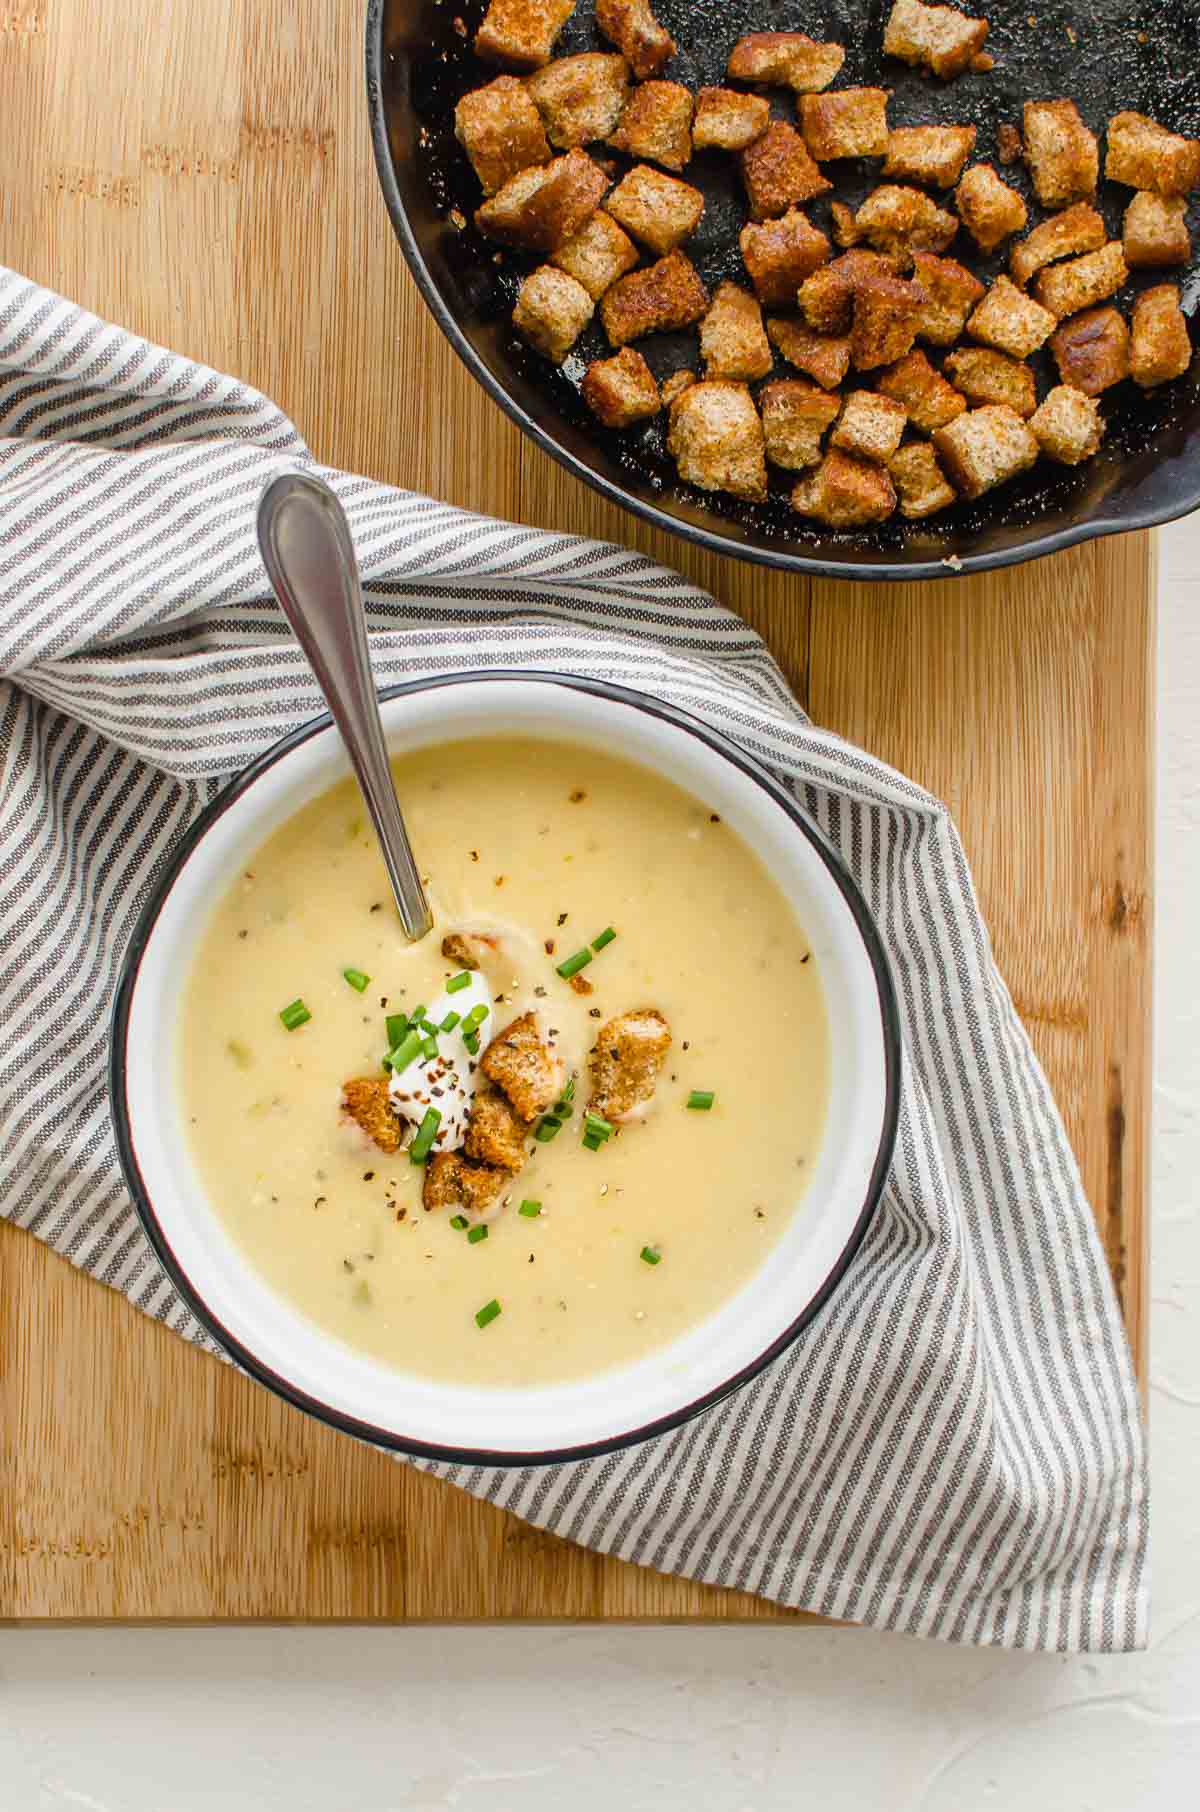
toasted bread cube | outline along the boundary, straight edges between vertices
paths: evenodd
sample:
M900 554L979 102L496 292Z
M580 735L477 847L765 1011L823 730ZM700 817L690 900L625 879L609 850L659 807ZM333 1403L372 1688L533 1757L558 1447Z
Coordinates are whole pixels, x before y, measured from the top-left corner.
M955 185L975 144L977 133L975 126L951 126L925 125L893 128L889 133L882 173L884 177L925 183L945 189Z
M926 67L947 81L965 70L980 53L989 29L986 19L969 17L951 6L922 4L922 0L895 0L885 30L883 52L910 65Z
M962 334L970 311L985 294L985 286L970 271L954 260L918 251L913 254L913 275L928 297L919 313L917 327L918 337L933 345L944 346L953 344Z
M765 133L770 121L770 106L766 98L719 87L705 86L697 94L693 128L693 141L696 149L719 149L737 152L744 149Z
M831 213L834 239L839 247L848 249L857 246L862 236L857 225L854 210L840 200L834 200L831 204Z
M514 1173L520 1170L526 1161L529 1127L518 1115L505 1095L495 1088L485 1085L477 1090L472 1103L463 1150L469 1159Z
M1056 207L1095 195L1099 173L1099 148L1095 136L1084 124L1073 101L1063 98L1057 100L1025 103L1023 113L1025 154L1039 201L1045 206Z
M620 276L637 266L639 254L632 241L606 211L597 210L577 233L563 244L553 256L550 262L580 282L594 300L599 300Z
M708 308L709 297L696 271L684 254L676 250L649 267L628 273L607 291L600 304L601 320L611 344L618 347L650 333L680 329L700 319Z
M711 306L700 326L700 347L708 378L746 382L765 376L773 367L773 357L763 325L760 305L756 298L728 280L718 285Z
M607 138L616 126L629 94L629 70L624 58L618 54L593 52L555 59L526 79L526 87L540 115L551 143L559 149L566 150Z
M1123 225L1123 244L1126 263L1132 268L1186 265L1191 258L1191 239L1186 220L1187 202L1184 197L1164 197L1152 192L1143 191L1134 195L1125 213Z
M1056 318L1049 310L1017 288L1006 275L1001 274L968 319L967 328L972 337L1017 359L1024 359L1046 342L1056 326Z
M1040 269L1058 259L1099 250L1107 241L1107 231L1103 218L1094 207L1081 201L1042 222L1023 240L1012 248L1009 262L1012 277L1024 289Z
M839 261L820 268L803 281L798 290L797 303L804 320L814 331L835 334L848 333L852 321L854 287L847 273L835 267Z
M549 1108L559 1095L563 1082L563 1067L553 1048L552 1038L544 1037L535 1014L526 1011L493 1038L480 1059L479 1068L483 1075L504 1093L521 1119L529 1123Z
M966 399L943 374L936 370L922 351L913 350L897 363L881 373L876 381L881 393L904 405L910 424L923 433L931 434L967 410Z
M549 162L550 150L539 114L521 81L515 76L501 75L484 87L465 94L455 107L455 135L468 155L485 195L492 195L520 171Z
M1096 402L1082 391L1071 386L1058 385L1049 392L1031 419L1029 425L1044 455L1060 464L1075 465L1093 456L1098 450L1104 434L1104 422Z
M1141 293L1135 301L1132 320L1131 374L1135 382L1144 389L1151 388L1180 376L1190 367L1192 351L1186 320L1180 307L1180 292L1178 286L1170 283L1156 286Z
M791 507L799 514L813 518L832 528L863 527L888 519L896 510L896 492L887 471L880 466L837 449L827 452L816 470L799 480L792 492Z
M854 157L881 157L886 153L888 136L887 106L889 92L880 88L861 87L817 95L806 94L798 101L804 137L812 157L819 162Z
M753 218L760 220L783 214L794 206L829 190L832 186L815 164L800 134L787 122L774 120L760 137L740 154L743 178Z
M528 276L521 285L512 319L517 332L538 351L557 364L561 363L591 319L594 309L593 300L584 287L565 272L544 264Z
M958 495L946 479L932 446L926 442L916 442L899 449L888 462L888 470L897 491L901 515L909 519L923 519L956 503Z
M341 1106L343 1111L380 1150L390 1156L400 1149L403 1127L391 1105L388 1078L382 1075L349 1079L343 1085Z
M945 361L943 370L972 405L1003 404L1024 418L1031 417L1038 406L1035 377L1029 366L992 349L981 347L962 347L950 352Z
M1038 458L1038 443L1022 418L1004 405L989 405L964 414L933 435L933 443L951 480L960 495L972 500L1033 466Z
M670 35L657 21L648 0L596 0L595 22L600 32L624 53L640 81L657 76L678 48Z
M1100 249L1075 259L1051 265L1038 275L1034 287L1036 298L1060 320L1107 299L1121 288L1129 275L1121 240L1113 240Z
M820 462L822 436L839 414L840 399L801 379L781 379L766 385L759 398L767 458L772 464L789 471L801 471Z
M848 396L830 441L830 445L885 465L899 447L907 421L907 412L903 404L892 397L867 390L856 390Z
M1077 388L1094 397L1130 376L1130 339L1128 327L1118 310L1110 305L1097 308L1071 318L1055 332L1049 343L1063 384Z
M1006 238L1019 231L1027 224L1028 212L1023 198L1001 179L989 164L976 164L969 169L958 184L955 199L959 216L983 251L992 252Z
M588 1061L592 1085L590 1110L616 1123L628 1122L640 1118L651 1101L672 1040L670 1028L662 1013L654 1008L638 1008L612 1018L600 1027Z
M923 191L899 185L881 185L863 201L854 218L855 236L866 241L875 249L894 255L919 249L940 253L947 248L957 233L958 223L954 215L941 208Z
M856 287L850 340L852 362L857 370L866 370L893 364L908 353L913 345L922 308L927 300L926 293L919 283L889 275L875 274L864 278Z
M548 62L555 42L564 25L575 9L575 0L491 0L473 44L479 58L523 69L534 69Z
M476 211L475 222L483 234L502 243L536 252L552 253L579 231L598 205L608 185L608 177L586 153L574 149L546 165L518 173Z
M677 172L682 170L691 159L693 99L689 90L678 83L654 80L635 87L608 142L614 148L632 157L653 161Z
M819 334L798 322L782 317L772 317L767 320L766 329L770 342L786 361L813 378L824 389L834 391L845 378L850 366L850 341L848 336L830 336Z
M799 32L756 32L739 39L728 57L727 74L731 79L790 87L797 93L817 93L827 88L841 70L846 54L843 47L835 43L819 43Z
M660 413L661 404L658 387L643 355L627 345L610 358L593 362L588 368L581 386L582 399L605 427L621 429Z
M699 381L696 374L686 369L680 369L671 374L661 385L661 399L664 407L670 408L684 392Z
M1108 122L1105 174L1109 180L1169 196L1185 195L1200 185L1200 141L1185 138L1168 130L1151 117L1129 111L1119 113Z
M638 165L628 173L607 198L606 209L626 230L660 256L675 250L696 228L704 211L704 197L698 189L647 165Z
M742 256L759 301L768 306L790 306L795 300L800 285L830 257L829 240L798 210L792 209L780 218L758 224L749 222L739 235Z
M681 480L706 491L724 491L748 501L763 501L767 494L764 430L750 393L745 385L720 381L704 381L687 388L672 406L669 419L668 449L675 458Z
M426 1167L422 1191L423 1207L429 1211L464 1212L480 1218L494 1207L512 1183L512 1172L498 1167L473 1162L458 1152L434 1152Z

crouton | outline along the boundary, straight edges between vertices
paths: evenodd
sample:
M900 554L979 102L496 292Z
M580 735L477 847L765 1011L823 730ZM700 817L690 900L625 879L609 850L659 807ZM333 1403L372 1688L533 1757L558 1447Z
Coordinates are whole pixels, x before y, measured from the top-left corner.
M599 300L618 279L638 263L638 251L628 236L605 210L597 210L579 231L554 253L551 263L580 282L594 300Z
M949 80L965 70L980 53L989 29L986 19L969 17L951 6L922 4L922 0L896 0L884 31L883 52L913 66L927 67L944 79Z
M764 376L772 369L773 357L763 325L760 305L757 299L728 280L718 286L711 305L700 326L700 347L708 378L747 382Z
M590 1110L613 1122L622 1123L641 1117L651 1100L672 1039L668 1022L656 1008L640 1008L614 1017L601 1027L588 1061L592 1084Z
M401 1121L391 1107L388 1078L384 1076L352 1078L343 1084L341 1106L344 1113L355 1122L380 1150L389 1155L396 1153L400 1147L403 1127Z
M1107 230L1102 217L1094 207L1082 201L1042 222L1023 240L1012 248L1009 263L1013 278L1023 289L1045 265L1065 257L1096 251L1105 245Z
M911 425L923 433L931 434L967 410L966 399L943 374L937 371L923 352L914 349L902 359L881 373L876 381L879 392L903 404Z
M583 400L605 427L621 429L660 413L661 402L657 384L643 356L633 348L626 346L610 358L593 362L588 368L581 385Z
M1028 212L1023 198L999 177L989 164L976 164L965 173L956 189L955 200L959 216L982 250L987 253L995 250L1004 239L1021 230L1027 224Z
M854 210L842 201L835 199L831 204L831 216L834 240L839 247L848 249L857 245L862 237L857 226Z
M1059 385L1050 391L1030 420L1029 426L1045 456L1060 464L1075 465L1093 456L1098 450L1103 437L1104 425L1097 403L1082 391L1071 386Z
M470 1161L460 1153L436 1152L430 1158L426 1167L422 1193L423 1206L428 1211L443 1210L482 1217L496 1205L512 1181L512 1174L504 1169Z
M888 90L863 87L843 90L828 94L801 96L799 107L803 134L812 157L819 162L854 157L878 157L886 154L888 134L887 110Z
M749 390L742 384L720 381L703 381L687 388L670 409L668 449L676 460L681 479L706 491L726 491L745 500L763 501L767 494L765 447L762 425Z
M691 159L693 99L689 90L678 83L654 80L636 86L626 104L617 127L607 140L610 146L634 158L651 160L677 172L682 170Z
M893 484L886 469L835 448L827 453L816 470L799 480L792 492L791 507L799 514L813 518L832 528L862 527L885 520L895 512L897 499Z
M1105 175L1108 179L1134 188L1172 196L1185 195L1200 185L1200 141L1185 138L1169 131L1149 116L1129 111L1116 114L1108 123Z
M1073 101L1065 98L1050 101L1026 102L1023 109L1025 154L1039 202L1053 208L1095 195L1099 173L1099 151L1096 137L1084 124Z
M864 200L854 217L855 236L866 240L874 249L895 255L920 249L940 253L947 248L957 233L958 223L954 215L941 208L923 191L898 185L880 185Z
M759 301L768 306L790 306L795 300L800 285L830 257L829 240L798 210L792 209L779 218L762 223L748 223L742 230L739 239L743 260Z
M767 459L784 470L799 471L820 462L822 436L839 414L840 399L801 379L781 379L766 385L759 396Z
M1006 168L1021 160L1023 153L1023 146L1020 131L1010 123L1006 122L999 124L996 131L998 161Z
M706 86L697 94L693 127L693 141L696 149L743 150L764 134L770 122L770 107L766 98L717 87Z
M661 385L661 398L664 407L670 408L684 392L699 381L696 374L686 369L680 369L671 374Z
M658 75L676 50L676 43L656 19L648 0L596 0L595 22L600 32L624 53L640 81Z
M743 179L752 215L756 221L782 214L795 205L829 190L832 186L815 164L800 134L787 122L774 120L757 140L740 153Z
M831 436L830 445L885 465L899 447L907 421L907 413L904 405L892 397L867 390L859 390L851 393L846 399L841 416Z
M1180 292L1178 286L1170 283L1149 288L1138 296L1133 307L1130 367L1133 380L1144 389L1151 388L1182 375L1191 363L1192 349L1186 321L1180 307Z
M846 54L843 47L835 43L819 43L799 32L756 32L739 39L728 57L727 74L731 79L790 87L797 93L817 93L827 88L841 70Z
M893 364L908 353L913 345L922 308L927 300L926 293L919 283L889 275L873 274L864 278L856 287L850 339L852 364L860 371Z
M611 344L618 347L650 333L679 329L699 320L708 308L708 294L694 268L683 253L676 251L647 268L630 272L607 291L600 304L602 323Z
M797 304L805 321L815 332L836 334L848 333L852 319L854 285L848 272L842 268L840 258L832 264L819 268L801 283L797 293Z
M465 94L455 107L455 136L468 155L485 195L492 195L521 170L549 162L550 150L540 117L522 82L515 76L501 75L484 87Z
M1062 383L1079 389L1089 396L1095 396L1130 376L1130 340L1128 327L1117 309L1110 305L1097 308L1071 318L1055 332L1049 343Z
M704 211L704 197L697 188L645 165L638 165L627 174L607 198L606 209L627 231L661 257L677 248L696 228Z
M538 351L559 365L593 316L594 304L586 289L563 271L543 264L522 282L512 317L513 324L519 334Z
M846 376L850 365L850 341L848 336L831 336L819 334L798 322L782 317L772 317L767 320L766 329L770 342L786 361L813 378L825 390L835 390Z
M985 294L985 286L970 271L954 260L918 251L913 254L913 277L925 292L927 298L918 314L917 333L919 338L933 345L944 346L953 344L962 334L969 312Z
M457 966L459 970L477 971L480 966L479 959L467 937L460 933L449 933L442 939L441 952L443 958Z
M1126 263L1132 268L1185 265L1191 258L1191 241L1186 219L1187 201L1182 197L1165 197L1151 192L1143 191L1134 195L1125 212L1123 224L1123 246Z
M555 42L564 25L575 9L575 0L491 0L474 41L474 48L479 58L523 69L534 69L548 62Z
M545 165L520 172L504 183L500 190L477 210L474 218L481 233L501 243L535 252L552 253L577 232L598 206L608 186L608 177L588 155L577 148Z
M1002 403L1023 418L1031 417L1037 406L1037 393L1034 375L1029 366L1002 353L983 347L962 347L948 354L942 369L972 406Z
M967 412L934 434L933 443L952 482L960 495L972 500L1033 466L1038 458L1038 444L1022 417L1003 405L990 405Z
M1112 240L1101 249L1068 261L1053 264L1039 274L1034 285L1034 292L1039 302L1060 320L1107 299L1121 288L1129 275L1121 240Z
M545 67L526 78L525 85L541 117L550 143L562 151L607 138L616 127L629 94L629 70L624 58L618 54L593 52L555 59Z
M946 479L932 446L926 442L915 442L899 449L888 462L888 471L897 492L901 514L907 519L923 519L952 505L957 501L957 494Z
M471 1106L463 1149L469 1159L513 1173L519 1171L526 1161L529 1126L516 1113L506 1096L493 1087L484 1086L477 1089Z
M543 1038L535 1014L527 1012L515 1020L492 1040L481 1057L479 1066L482 1073L504 1093L521 1119L529 1122L549 1108L560 1093L563 1080L562 1066L549 1041Z
M925 183L945 189L954 187L975 144L977 133L975 126L951 126L925 125L893 128L888 135L882 173L884 177Z
M1049 310L1017 288L1003 273L998 277L982 301L968 318L967 329L972 337L1017 359L1024 359L1046 342L1056 326L1056 318Z

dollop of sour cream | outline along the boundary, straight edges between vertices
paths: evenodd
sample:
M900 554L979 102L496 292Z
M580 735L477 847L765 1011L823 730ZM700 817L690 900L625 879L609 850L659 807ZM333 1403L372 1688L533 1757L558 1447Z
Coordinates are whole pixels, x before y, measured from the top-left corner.
M450 1032L437 1032L437 1055L427 1057L420 1053L400 1071L393 1071L389 1085L389 1101L396 1115L416 1128L432 1106L442 1115L434 1142L435 1151L455 1151L463 1144L478 1081L478 1055L472 1057L463 1039L462 1025L474 1008L485 1007L488 1012L477 1029L480 1053L496 1032L494 1003L488 983L480 971L472 971L468 982L453 993L444 989L427 1005L425 1018L436 1027L453 1012L460 1018Z

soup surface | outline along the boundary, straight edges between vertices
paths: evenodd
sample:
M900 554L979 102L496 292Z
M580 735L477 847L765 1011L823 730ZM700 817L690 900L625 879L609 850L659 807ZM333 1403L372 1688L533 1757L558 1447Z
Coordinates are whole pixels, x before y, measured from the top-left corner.
M792 908L750 849L700 802L640 766L571 745L491 738L452 744L398 758L393 770L435 916L435 933L409 948L400 931L375 843L354 783L342 783L297 813L266 841L214 910L188 981L180 1024L180 1082L199 1169L221 1216L256 1268L280 1294L327 1331L389 1365L446 1381L541 1386L631 1362L709 1317L764 1262L802 1199L826 1112L828 1040L820 977ZM530 1158L473 1239L475 1218L423 1208L424 1168L403 1149L385 1156L341 1109L346 1079L384 1076L385 1018L435 1001L463 965L442 955L443 935L464 929L492 937L495 953L461 998L491 998L480 1050L523 1011L534 1010L576 1083L574 1111L550 1140L529 1142ZM611 1016L653 1006L673 1035L649 1109L591 1147L582 1140L590 1092L588 1054ZM570 983L556 967L611 926L615 933ZM288 1031L279 1015L298 998L312 1016ZM712 1091L708 1109L687 1106L693 1091Z

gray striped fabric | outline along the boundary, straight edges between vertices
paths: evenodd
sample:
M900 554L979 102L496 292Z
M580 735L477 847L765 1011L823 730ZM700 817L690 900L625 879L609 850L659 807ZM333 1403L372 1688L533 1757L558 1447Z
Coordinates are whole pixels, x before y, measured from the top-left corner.
M816 1323L757 1383L674 1434L595 1462L529 1471L426 1467L562 1536L637 1562L882 1628L1021 1649L1129 1650L1146 1641L1146 1467L1135 1387L1113 1290L1061 1121L995 966L958 839L943 806L897 774L805 720L758 637L711 598L626 550L471 516L425 498L320 467L347 508L362 562L379 680L498 665L606 676L689 709L774 769L844 853L877 919L896 974L906 1047L899 1145L880 1211L859 1256ZM152 881L180 832L229 776L321 706L309 673L268 596L253 534L253 503L279 457L313 463L291 423L256 392L112 327L10 273L0 272L0 1202L6 1215L198 1345L210 1345L158 1269L121 1184L104 1087L107 1010L123 948Z

